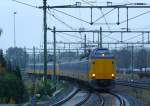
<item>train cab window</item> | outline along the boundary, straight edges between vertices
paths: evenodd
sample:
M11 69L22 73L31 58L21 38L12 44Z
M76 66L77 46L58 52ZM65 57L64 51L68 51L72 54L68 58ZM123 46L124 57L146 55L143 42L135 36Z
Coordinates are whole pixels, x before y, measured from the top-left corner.
M91 54L91 58L102 58L109 57L113 57L112 53L107 49L98 49L94 50Z
M97 57L97 55L101 56L105 56L109 54L109 52L105 50L97 50L94 55L96 55Z

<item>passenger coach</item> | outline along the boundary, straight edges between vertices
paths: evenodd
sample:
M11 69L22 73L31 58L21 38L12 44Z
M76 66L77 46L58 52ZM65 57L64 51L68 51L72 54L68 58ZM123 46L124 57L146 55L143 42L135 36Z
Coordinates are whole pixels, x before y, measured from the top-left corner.
M65 78L70 78L82 81L89 84L90 85L95 88L109 89L113 87L115 84L114 79L115 81L116 74L116 70L115 59L112 53L107 49L96 49L90 52L83 58L79 60L69 62L65 62L57 64L56 73L57 76ZM43 69L44 69L43 65L36 65L36 71L33 71L33 65L30 65L30 67L28 73L31 74L43 75ZM52 76L53 74L53 64L48 64L48 76Z

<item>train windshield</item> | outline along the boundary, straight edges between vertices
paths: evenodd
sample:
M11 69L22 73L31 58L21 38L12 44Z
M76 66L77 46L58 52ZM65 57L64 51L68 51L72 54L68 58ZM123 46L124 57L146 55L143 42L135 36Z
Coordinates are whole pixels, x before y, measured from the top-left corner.
M94 50L91 54L91 58L101 58L112 57L110 58L114 57L112 53L107 49L98 49Z

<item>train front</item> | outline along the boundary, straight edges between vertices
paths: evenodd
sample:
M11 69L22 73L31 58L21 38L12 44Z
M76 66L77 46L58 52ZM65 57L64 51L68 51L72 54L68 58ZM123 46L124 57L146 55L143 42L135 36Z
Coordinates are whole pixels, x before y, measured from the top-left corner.
M116 76L115 59L112 53L107 49L97 49L93 51L90 54L90 67L89 76L90 84L97 89L97 88L104 89L112 89L114 87L115 83L115 81L114 81Z

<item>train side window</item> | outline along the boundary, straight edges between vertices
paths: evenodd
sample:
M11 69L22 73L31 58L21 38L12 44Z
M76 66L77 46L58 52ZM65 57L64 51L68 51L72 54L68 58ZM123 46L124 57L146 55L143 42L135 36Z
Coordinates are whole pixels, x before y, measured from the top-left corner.
M94 64L95 64L95 61L91 62Z
M113 60L112 63L113 64L114 64Z

